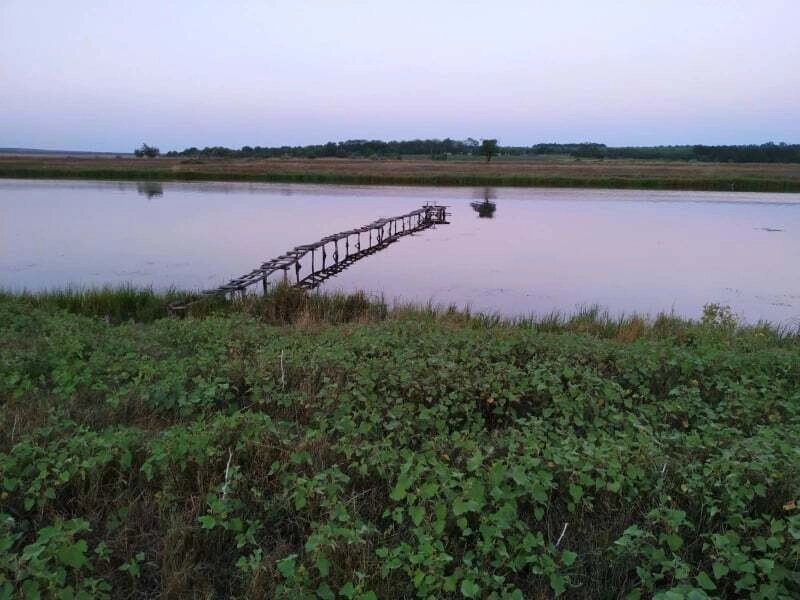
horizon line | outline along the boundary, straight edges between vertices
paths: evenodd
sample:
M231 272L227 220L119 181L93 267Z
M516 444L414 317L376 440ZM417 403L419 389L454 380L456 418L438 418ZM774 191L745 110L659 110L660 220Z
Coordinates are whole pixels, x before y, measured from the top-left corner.
M624 145L609 145L603 142L589 141L570 141L566 142L550 141L541 141L530 144L502 144L498 142L498 148L532 148L539 145L585 145L602 146L608 148L659 148L705 146L714 147L739 147L760 146L771 144L778 146L784 145L791 146L800 144L793 142L768 140L761 142L753 142L734 144L691 143L671 143ZM408 138L404 139L352 138L336 141L330 141L298 145L285 144L264 146L247 144L239 147L220 145L188 146L180 150L171 149L164 152L182 152L192 148L200 150L207 148L223 148L235 151L239 151L245 148L264 148L268 149L285 148L301 148L358 142L401 143L419 141L435 141L440 142L446 140L463 143L470 139L478 141L491 138L474 138L468 137L463 139L448 137L442 138ZM134 150L123 151L88 149L41 148L20 146L0 146L0 154L17 154L21 153L44 154L68 154L72 153L87 154L132 155Z

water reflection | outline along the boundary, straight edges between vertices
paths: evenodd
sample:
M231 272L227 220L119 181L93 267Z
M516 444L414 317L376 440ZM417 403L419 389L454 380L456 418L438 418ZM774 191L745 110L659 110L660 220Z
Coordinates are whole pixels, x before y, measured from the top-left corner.
M164 195L163 189L163 185L158 182L140 182L136 184L137 191L139 194L147 196L148 199L152 199L154 197L160 197Z
M478 213L479 218L493 218L496 211L496 203L487 200L483 202L473 202L469 205Z
M493 218L497 208L496 203L491 201L497 197L496 188L485 187L480 190L476 190L475 197L482 198L481 202L476 201L469 204L477 214L479 218Z

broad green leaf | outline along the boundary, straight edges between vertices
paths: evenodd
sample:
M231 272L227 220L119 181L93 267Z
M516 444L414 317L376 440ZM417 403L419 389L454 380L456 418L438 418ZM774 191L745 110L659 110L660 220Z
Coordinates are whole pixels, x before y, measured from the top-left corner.
M460 589L463 596L467 598L476 598L480 593L480 587L473 581L469 579L464 579L461 583Z
M346 584L342 586L339 590L339 595L348 598L352 598L355 594L355 588L351 582L347 582Z
M712 568L715 579L719 580L725 576L729 573L729 568L722 563L718 562L714 562Z
M409 507L408 511L414 525L419 526L424 518L425 511L424 507L420 506L414 506L410 508Z
M712 590L716 589L716 585L713 582L709 576L705 571L701 571L696 577L698 584L705 590Z
M198 519L203 529L213 529L216 524L216 520L213 516L209 515L201 515Z
M401 474L396 485L390 495L391 500L399 501L405 498L407 491L410 486L411 482L406 474Z
M323 582L317 587L316 593L317 597L323 600L334 600L335 596L333 592L327 583Z
M321 577L327 577L329 573L330 563L327 558L323 557L324 556L320 556L316 559L315 563Z
M77 569L83 566L87 561L85 555L87 548L87 544L85 540L80 540L75 543L61 548L58 553L58 557L61 562L66 565Z
M471 457L467 460L466 465L468 471L472 472L478 469L482 463L483 459L482 454L478 451Z
M556 573L551 573L549 580L550 585L556 595L559 595L565 591L566 587L566 581L563 577Z
M774 570L775 564L774 560L770 559L760 559L755 561L760 570L766 575L769 576L772 572Z
M574 484L570 484L569 489L569 493L572 498L576 503L580 501L583 496L584 491L582 487L578 485Z
M293 577L295 570L297 554L292 554L278 561L277 562L277 567L280 573L287 579Z
M681 548L683 544L683 539L679 535L675 534L668 534L665 536L665 540L671 550L675 552Z
M454 515L459 516L469 511L470 509L469 502L459 497L453 503L452 507Z

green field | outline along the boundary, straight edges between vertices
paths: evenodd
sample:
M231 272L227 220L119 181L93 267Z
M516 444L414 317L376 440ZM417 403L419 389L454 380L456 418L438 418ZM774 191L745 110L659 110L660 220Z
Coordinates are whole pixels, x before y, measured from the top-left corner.
M150 292L131 290L34 296L0 295L0 597L374 598L378 597L573 598L797 598L800 587L800 333L763 326L740 327L726 310L709 306L701 323L671 317L611 319L596 311L512 322L445 309L389 307L361 296L302 296L280 288L265 300L199 306L185 319L164 318L166 299Z

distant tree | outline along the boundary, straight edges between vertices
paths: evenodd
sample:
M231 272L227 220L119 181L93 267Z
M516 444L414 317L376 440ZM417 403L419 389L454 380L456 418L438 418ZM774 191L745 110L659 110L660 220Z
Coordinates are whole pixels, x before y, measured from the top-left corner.
M573 156L579 158L604 158L606 154L606 147L604 144L592 143L580 143L572 153Z
M496 155L498 150L497 141L496 139L483 139L481 146L481 154L486 157L488 163L492 157Z
M488 160L500 154L509 156L561 155L565 157L603 159L644 159L740 162L800 163L800 144L770 143L757 145L721 146L688 146L613 147L598 143L542 143L529 146L498 146L495 140L484 140L483 144L472 138L461 141L446 138L396 141L365 140L361 139L306 146L283 146L277 147L245 146L240 149L234 149L218 146L200 149L192 147L179 152L170 151L167 155L197 158L214 157L248 157L271 158L287 157L308 158L334 157L381 158L401 159L405 156L431 156L438 159L447 157L484 155ZM137 156L149 156L158 155L158 150L145 145L135 151Z
M160 152L159 148L143 143L141 147L134 150L134 155L138 157L147 157L152 158L158 156Z

